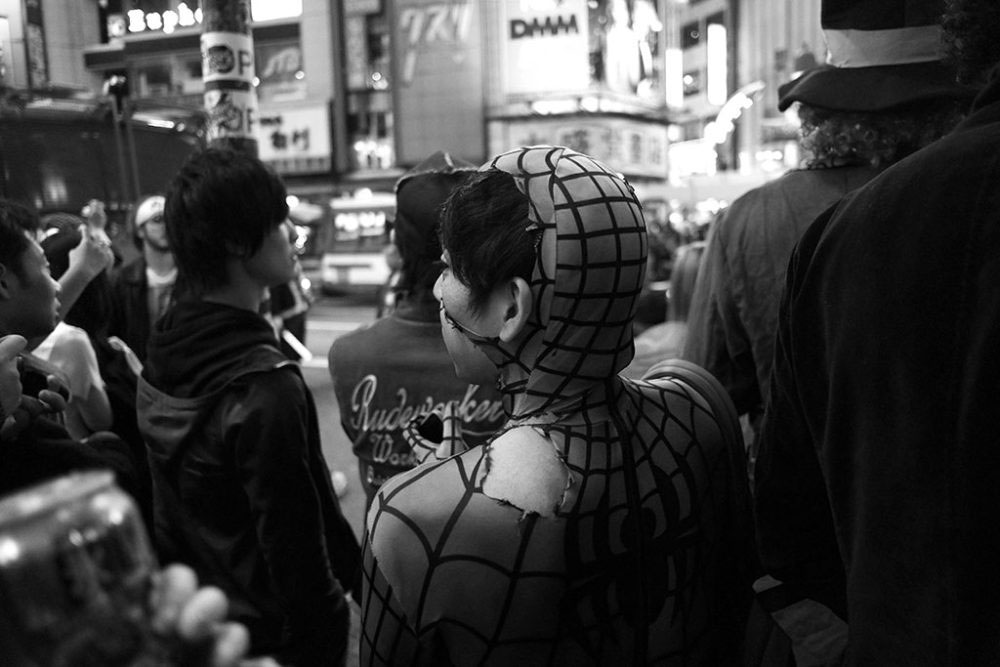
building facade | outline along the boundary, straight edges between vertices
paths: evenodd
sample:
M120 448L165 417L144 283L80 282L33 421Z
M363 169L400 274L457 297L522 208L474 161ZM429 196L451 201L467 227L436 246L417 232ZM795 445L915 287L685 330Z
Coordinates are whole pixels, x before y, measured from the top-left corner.
M668 188L711 176L770 175L796 164L795 121L776 111L777 87L799 70L825 57L819 23L819 0L341 0L251 0L259 116L256 131L261 156L286 178L291 192L317 200L360 192L388 193L401 172L435 150L445 149L475 163L509 147L527 143L560 143L588 152L619 168L648 201L667 199ZM76 85L97 91L112 75L125 75L132 99L202 106L199 0L0 0L0 75L8 86Z

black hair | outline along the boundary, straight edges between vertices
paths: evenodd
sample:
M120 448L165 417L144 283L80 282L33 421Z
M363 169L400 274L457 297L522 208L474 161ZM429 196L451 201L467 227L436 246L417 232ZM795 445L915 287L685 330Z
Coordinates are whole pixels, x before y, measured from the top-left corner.
M440 218L440 235L442 248L448 252L450 267L456 278L471 290L471 310L476 313L486 304L495 286L510 278L521 277L530 282L536 259L536 246L541 233L529 231L529 199L518 188L512 176L502 171L494 169L475 174L464 184L452 193L446 202Z
M20 278L24 277L23 255L30 246L30 237L36 232L40 225L37 212L32 209L13 201L5 199L0 199L0 264Z
M197 297L210 290L223 286L226 281L226 260L235 253L242 257L252 256L261 248L266 237L288 217L287 193L284 184L276 173L255 157L229 149L209 148L192 155L180 169L167 190L164 212L168 238L179 270L175 290L179 298Z
M958 72L959 82L977 84L983 82L987 73L1000 62L1000 3L995 0L948 0L942 22L944 33L944 40L949 59Z

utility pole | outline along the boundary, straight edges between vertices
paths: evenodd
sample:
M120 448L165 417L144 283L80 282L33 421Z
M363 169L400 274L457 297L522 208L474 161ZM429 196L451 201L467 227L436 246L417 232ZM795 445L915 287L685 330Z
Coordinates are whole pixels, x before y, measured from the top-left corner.
M258 106L256 90L254 86L254 55L249 0L202 0L202 21L201 50L204 87L204 105L209 117L208 126L208 139L211 146L230 148L258 156L258 147L254 132L258 119Z

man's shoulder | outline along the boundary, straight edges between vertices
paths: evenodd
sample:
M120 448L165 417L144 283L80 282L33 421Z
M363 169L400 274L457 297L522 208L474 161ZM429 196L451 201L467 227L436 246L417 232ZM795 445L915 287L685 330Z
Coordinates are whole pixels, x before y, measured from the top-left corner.
M376 368L392 367L395 372L403 372L416 366L431 369L441 366L451 372L446 349L437 323L412 322L387 317L378 320L337 338L332 344L328 354L329 367L335 378L338 373L350 375L352 370L368 372Z
M442 461L429 462L394 476L382 486L369 514L369 530L377 529L385 515L406 516L408 525L413 529L434 531L455 516L460 507L464 507L475 494L482 495L479 489L479 480L487 461L483 447L476 447Z

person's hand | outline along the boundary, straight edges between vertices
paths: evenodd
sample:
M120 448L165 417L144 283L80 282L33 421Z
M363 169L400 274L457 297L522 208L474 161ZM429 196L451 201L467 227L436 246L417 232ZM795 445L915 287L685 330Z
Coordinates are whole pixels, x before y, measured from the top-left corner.
M0 426L0 439L8 439L18 436L36 417L47 414L54 414L65 411L67 406L67 400L59 389L66 386L54 375L47 376L48 388L40 391L37 398L21 394L19 402L12 411L4 420ZM18 377L18 386L20 389L20 381Z
M81 215L86 221L88 226L94 229L104 230L107 223L107 216L103 202L97 199L92 199L82 208Z
M103 230L93 228L88 225L81 225L79 229L81 236L81 241L69 252L69 267L66 272L79 273L87 282L112 265L114 261L114 256L109 239Z
M222 591L214 587L199 587L195 573L187 566L176 564L165 568L155 576L151 596L152 618L152 630L161 636L174 638L194 654L205 657L197 663L217 667L279 667L278 663L269 658L245 659L250 645L249 634L243 625L225 620L228 610L228 600Z
M17 356L26 347L26 339L20 335L12 334L0 338L0 424L4 423L14 413L21 403L22 388L19 370L17 366Z

